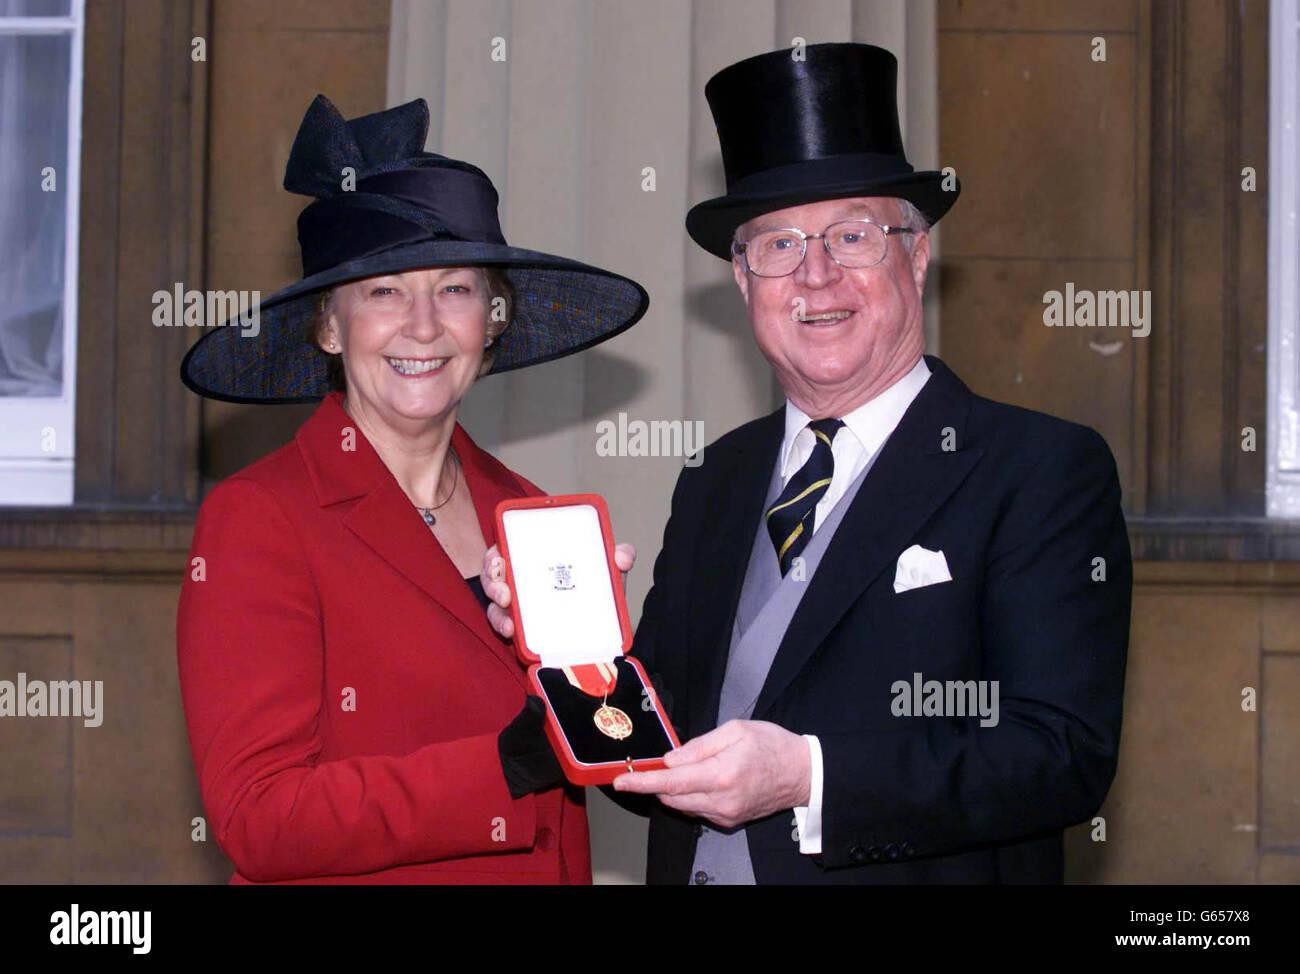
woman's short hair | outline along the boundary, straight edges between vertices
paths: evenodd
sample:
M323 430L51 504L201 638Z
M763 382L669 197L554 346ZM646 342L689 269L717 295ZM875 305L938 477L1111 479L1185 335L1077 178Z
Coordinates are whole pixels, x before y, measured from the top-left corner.
M495 334L493 344L485 349L479 375L489 372L495 360L497 349L496 339L512 323L515 297L513 286L508 276L502 269L494 267L474 267L483 279L488 298L488 313L489 331ZM329 288L319 294L315 301L305 337L306 343L316 352L327 355L327 371L330 387L333 391L346 392L346 380L341 355L324 353L322 345L328 323L329 311L335 288ZM502 320L506 323L494 331L493 324Z

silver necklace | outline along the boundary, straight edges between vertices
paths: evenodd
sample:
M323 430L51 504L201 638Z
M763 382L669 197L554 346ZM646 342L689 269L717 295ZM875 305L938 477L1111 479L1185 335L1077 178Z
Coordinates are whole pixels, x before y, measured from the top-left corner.
M458 481L459 468L460 466L458 459L453 452L454 468L454 474L453 485L450 492L444 501L432 507L417 507L427 526L431 528L436 524L436 518L433 512L439 509L447 503L454 494Z

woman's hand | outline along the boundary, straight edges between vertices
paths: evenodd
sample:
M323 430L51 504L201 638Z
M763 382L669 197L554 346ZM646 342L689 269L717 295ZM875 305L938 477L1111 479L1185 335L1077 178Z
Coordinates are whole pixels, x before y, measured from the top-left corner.
M489 623L502 638L511 639L514 634L514 624L509 611L512 595L505 573L505 561L494 544L485 552L480 581L485 593L491 601L487 611ZM625 542L615 545L614 558L616 566L625 574L632 569L636 558L636 551L633 545Z

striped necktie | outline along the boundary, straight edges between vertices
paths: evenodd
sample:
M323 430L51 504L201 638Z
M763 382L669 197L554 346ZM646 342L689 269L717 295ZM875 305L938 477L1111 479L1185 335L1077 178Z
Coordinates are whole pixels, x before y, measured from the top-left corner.
M844 424L841 419L828 418L808 423L815 439L812 453L804 464L792 477L766 515L767 528L775 547L782 576L786 575L795 559L805 548L813 533L816 506L831 485L834 466L831 444L836 433Z

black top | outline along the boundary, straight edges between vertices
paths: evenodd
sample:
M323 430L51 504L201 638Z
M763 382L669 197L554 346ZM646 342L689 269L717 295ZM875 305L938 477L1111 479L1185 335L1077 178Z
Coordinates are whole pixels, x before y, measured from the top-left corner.
M475 597L486 611L491 601L483 589L479 575L465 578L465 580Z

